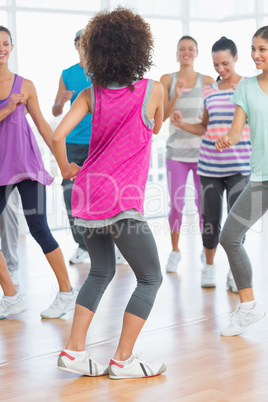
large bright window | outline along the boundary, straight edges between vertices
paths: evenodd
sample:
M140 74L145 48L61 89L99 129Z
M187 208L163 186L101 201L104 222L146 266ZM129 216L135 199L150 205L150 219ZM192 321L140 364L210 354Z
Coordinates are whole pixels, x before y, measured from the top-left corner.
M251 42L252 37L255 32L255 22L252 18L251 20L246 20L227 22L221 24L215 23L206 23L204 28L204 23L200 22L194 22L190 23L190 34L198 41L199 49L199 55L196 61L196 68L200 71L213 77L216 78L216 73L213 67L211 52L212 45L221 37L225 36L234 41L238 49L238 60L236 68L237 72L238 73L244 76L251 76L257 74L250 56Z
M112 10L118 6L128 7L141 14L151 26L155 45L153 59L154 65L146 76L158 81L163 74L176 71L180 68L176 58L177 43L182 35L191 35L198 41L199 53L195 63L196 70L215 79L217 75L213 67L211 51L212 44L222 36L226 36L234 40L238 48L238 60L235 71L244 76L251 76L258 73L250 56L251 38L257 28L268 23L268 0L226 0L222 2L211 0L75 0L0 0L0 24L10 28L15 46L10 59L10 68L19 74L33 81L37 89L41 109L47 121L55 128L63 117L54 118L51 111L57 91L59 80L62 70L78 62L79 58L74 46L74 36L77 31L83 28L94 14L104 8ZM61 180L57 166L39 135L37 136L46 167L55 178L53 185L48 188L49 223L52 228L67 225L67 218L62 201L62 190L59 185ZM165 199L165 208L168 204L165 180L165 144L168 134L169 120L163 124L160 134L154 138L153 155L150 168L149 183L157 183ZM154 214L166 214L168 210L150 208ZM69 109L69 104L65 104L64 113ZM29 120L36 133L33 123Z
M102 4L101 0L57 0L59 1L51 0L16 0L16 5L21 7L36 8L57 9L80 11L80 10L96 11L100 10Z
M74 38L77 31L84 28L91 15L77 15L65 14L61 15L50 13L37 13L17 12L17 41L16 45L18 54L18 71L20 75L33 81L36 87L42 110L46 119L50 120L53 118L51 110L56 94L60 77L62 70L78 62L79 58L74 46Z
M170 17L179 19L181 15L181 2L177 0L170 0L166 1L160 0L120 0L122 1L114 0L110 1L111 8L115 8L119 5L132 9L136 10L138 12L143 15L151 15L156 17L166 18L170 18Z
M0 9L0 17L1 25L6 26L7 26L7 13L5 11L1 11Z

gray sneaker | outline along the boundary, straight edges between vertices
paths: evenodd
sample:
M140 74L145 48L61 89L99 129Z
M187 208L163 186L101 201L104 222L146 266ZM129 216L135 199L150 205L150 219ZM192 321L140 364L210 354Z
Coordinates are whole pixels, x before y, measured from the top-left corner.
M223 336L233 336L238 335L244 331L248 327L256 322L260 320L265 316L265 312L263 306L259 303L255 301L254 307L248 310L244 308L241 308L241 305L238 306L234 313L231 314L230 318L229 325L222 329L220 333Z
M68 313L69 311L74 310L75 306L75 304L78 292L77 290L72 289L72 291L66 293L58 292L54 300L48 309L44 310L40 314L42 318L59 318Z

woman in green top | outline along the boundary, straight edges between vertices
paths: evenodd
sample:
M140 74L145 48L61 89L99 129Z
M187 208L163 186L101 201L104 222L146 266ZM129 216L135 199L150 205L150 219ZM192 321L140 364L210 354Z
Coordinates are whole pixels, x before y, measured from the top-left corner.
M252 285L252 271L251 264L242 242L243 236L264 214L268 209L268 163L267 159L268 149L268 138L267 134L268 126L267 114L268 106L268 26L264 26L256 31L253 37L251 56L258 70L262 70L261 74L247 79L240 83L231 99L236 105L236 110L232 126L228 134L219 138L215 147L220 151L233 146L238 142L247 119L249 123L252 148L250 163L252 172L250 182L230 211L221 235L221 243L227 254L232 272L239 292L240 302L235 312L231 315L229 324L221 330L221 335L226 336L238 335L250 325L264 317L265 313L263 306L255 300Z

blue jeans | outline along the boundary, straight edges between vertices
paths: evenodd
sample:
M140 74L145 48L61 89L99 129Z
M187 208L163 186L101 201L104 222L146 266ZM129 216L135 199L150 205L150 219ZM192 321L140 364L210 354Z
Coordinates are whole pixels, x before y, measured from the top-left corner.
M74 182L67 179L63 179L62 183L64 200L69 221L73 237L78 246L84 250L87 250L84 242L83 235L84 229L81 227L74 224L75 219L72 215L71 201L72 197L72 191ZM88 156L89 144L78 144L66 143L67 156L69 163L73 162L77 164L78 166L82 166L84 162Z

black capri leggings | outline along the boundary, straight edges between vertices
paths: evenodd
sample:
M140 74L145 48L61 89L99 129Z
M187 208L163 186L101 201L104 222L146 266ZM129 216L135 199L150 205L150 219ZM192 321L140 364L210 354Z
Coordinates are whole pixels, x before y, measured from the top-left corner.
M95 312L103 294L108 285L114 276L116 267L114 242L129 264L135 274L137 281L137 285L127 305L125 311L146 320L148 317L153 306L157 292L162 282L162 275L156 245L151 231L147 223L131 219L125 219L119 221L112 225L102 228L95 229L91 228L86 228L84 234L84 240L91 259L91 268L89 274L80 291L77 298L77 304L81 305Z
M51 233L47 223L46 212L46 189L44 185L36 181L25 180L15 184L4 186L0 186L0 215L1 215L6 205L9 196L15 187L17 187L21 197L24 214L31 234L40 246L45 254L52 252L59 246Z
M246 186L249 181L250 175L244 176L240 174L234 174L236 175L221 177L210 177L200 176L201 186L201 204L203 223L203 231L202 236L203 242L203 246L208 249L214 249L219 243L221 228L223 201L223 194L225 189L226 191L228 213L239 196Z

